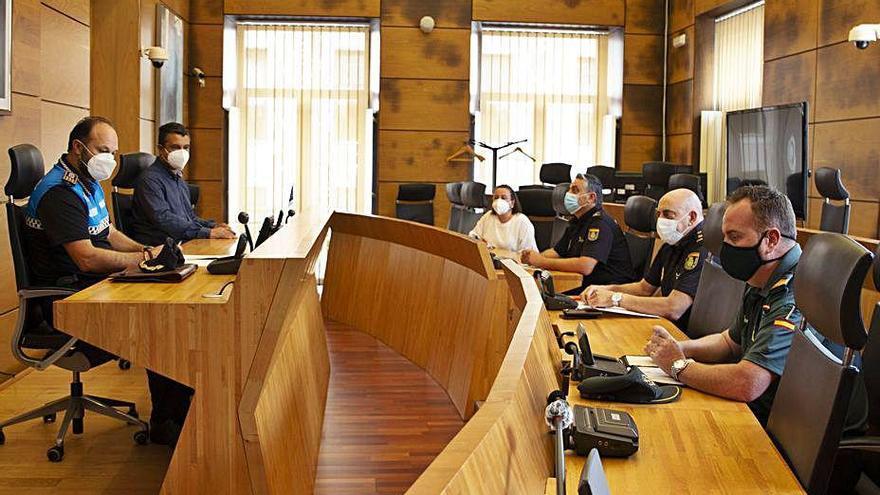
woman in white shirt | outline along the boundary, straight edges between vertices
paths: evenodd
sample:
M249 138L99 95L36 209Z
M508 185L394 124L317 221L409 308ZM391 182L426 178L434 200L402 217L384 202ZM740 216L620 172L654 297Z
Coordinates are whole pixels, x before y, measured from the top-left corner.
M526 249L537 251L534 227L528 218L521 211L517 196L511 187L507 185L501 185L494 189L492 206L491 210L481 217L469 235L486 242L489 247L518 253Z

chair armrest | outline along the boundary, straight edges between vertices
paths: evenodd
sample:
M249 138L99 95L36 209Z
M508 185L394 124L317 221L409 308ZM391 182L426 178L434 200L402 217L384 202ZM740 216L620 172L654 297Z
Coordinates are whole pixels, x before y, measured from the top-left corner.
M18 293L19 297L23 299L30 299L46 297L64 297L75 294L77 291L71 289L56 287L35 287L33 288L27 288L19 290Z
M865 436L861 437L850 438L842 440L839 445L838 450L853 450L876 453L880 453L880 437L874 436Z
M24 330L25 321L28 311L29 300L50 297L59 298L69 296L78 292L72 289L57 287L29 287L18 291L20 303L17 322L11 344L13 356L24 364L41 371L46 369L65 355L77 342L78 338L72 337L60 347L41 359L37 359L25 354L20 344Z

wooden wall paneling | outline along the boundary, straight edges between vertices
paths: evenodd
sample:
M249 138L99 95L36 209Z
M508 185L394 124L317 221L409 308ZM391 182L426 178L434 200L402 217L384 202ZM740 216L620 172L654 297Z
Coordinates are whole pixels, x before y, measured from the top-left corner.
M693 80L688 80L679 83L670 85L667 90L667 132L670 134L677 134L692 133L694 121L693 100Z
M663 37L655 35L628 34L624 35L624 84L663 85L662 65L663 51Z
M643 162L661 160L661 136L647 136L621 135L621 150L620 171L641 173Z
M379 129L450 131L458 131L469 132L470 128L469 107L469 86L468 81L417 80L381 79Z
M378 198L378 214L383 216L392 217L396 217L396 198L400 182L379 182L377 194ZM444 228L448 225L451 205L445 193L445 183L436 183L436 192L434 202L434 215L435 225Z
M90 0L41 0L42 3L63 14L70 17L87 26L91 25L90 18ZM16 0L16 4L22 0Z
M811 121L815 111L816 50L812 50L803 53L773 60L764 63L763 86L763 105L767 106L808 101Z
M78 121L89 114L88 110L53 103L44 100L40 102L41 148L47 168L52 166L66 150L70 131Z
M380 17L380 0L304 0L293 2L286 0L262 0L258 2L251 0L224 0L224 13L228 15L263 15L296 16L347 17Z
M190 22L194 24L223 24L223 14L224 4L223 0L190 0Z
M849 235L877 239L880 234L878 231L878 221L880 221L880 206L877 202L861 201L852 201ZM814 229L818 229L821 216L821 205L824 199L811 197L808 199L809 205L809 216L808 227Z
M20 363L9 351L11 344L18 313L16 308L1 315L0 316L0 343L3 347L4 351L0 353L0 382L4 381L10 377L3 375L13 375L25 369L27 367Z
M849 42L818 49L817 69L816 122L880 116L880 50L857 50Z
M194 180L190 183L200 186L200 198L196 208L197 214L202 218L218 220L225 218L225 200L226 192L222 181Z
M88 27L54 10L44 6L41 11L41 72L48 77L41 77L41 98L87 109L90 105L89 84L90 76L89 68L90 34Z
M471 0L381 0L381 22L383 27L397 26L402 27L418 27L421 17L426 16L434 17L436 28L448 28L452 27L470 29L471 25Z
M690 26L684 30L672 33L669 37L668 54L669 58L668 71L668 84L674 84L686 80L694 78L695 70L695 31L694 26ZM686 43L683 47L675 48L672 44L672 40L683 33L686 37Z
M663 34L664 30L664 16L665 0L626 0L625 25L625 33L657 34Z
M813 152L813 169L825 166L841 169L843 181L854 200L878 201L880 197L880 180L877 175L880 170L880 145L877 138L880 134L880 118L863 120L816 124Z
M222 78L218 77L207 77L205 87L194 87L191 91L192 95L189 100L189 126L196 128L207 128L222 129L224 121L224 111L222 107ZM192 82L191 86L196 84Z
M694 0L671 0L669 3L669 32L675 32L683 29L694 23L695 14L694 11Z
M190 65L193 67L198 67L204 71L207 76L222 77L223 53L223 29L222 25L192 24L190 27ZM383 38L383 44L387 41Z
M662 97L663 91L661 86L650 86L625 84L623 90L623 102L622 133L627 134L635 134L654 135L660 133L662 118Z
M469 179L471 164L463 162L447 162L446 158L459 149L469 138L469 132L422 132L400 131L379 131L378 144L379 167L379 181L414 182L426 181L437 182L451 182Z
M769 60L814 49L817 45L818 21L817 0L778 0L765 3L764 10L764 60Z
M754 2L753 0L692 0L694 4L694 15L697 16L708 14L715 17L731 12Z
M847 40L849 30L857 24L866 23L876 23L880 16L880 4L874 0L818 0L819 12L818 37L819 47Z
M693 153L694 148L693 143L693 134L681 134L679 135L669 135L667 141L667 153L666 160L672 162L682 164L694 164Z
M161 3L178 16L186 23L190 23L190 0L161 0Z
M17 144L28 143L40 147L42 138L41 111L41 100L37 97L12 93L12 114L0 116L0 152L5 156L0 161L0 181L8 179L10 171L6 151L11 147ZM45 161L52 161L51 157L45 155L45 150L43 150ZM0 242L6 242L1 238Z
M16 291L16 283L9 239L6 207L0 215L0 253L0 286L5 289L0 291L0 313L6 313L18 307L19 303ZM10 346L0 347L0 356L9 353Z
M12 82L12 91L39 97L41 90L41 16L43 7L38 0L18 0L13 5L12 50L15 55L11 59Z
M222 151L224 147L222 130L216 129L208 129L194 128L190 129L191 144L191 159L185 170L187 180L201 180L222 181L224 177L222 158Z
M547 0L540 2L535 2L528 0L473 0L473 19L483 21L528 22L543 23L555 23L608 26L623 26L625 19L625 0Z
M470 30L460 29L436 29L428 35L417 28L383 27L381 31L381 60L380 65L383 78L411 78L468 80L470 73Z

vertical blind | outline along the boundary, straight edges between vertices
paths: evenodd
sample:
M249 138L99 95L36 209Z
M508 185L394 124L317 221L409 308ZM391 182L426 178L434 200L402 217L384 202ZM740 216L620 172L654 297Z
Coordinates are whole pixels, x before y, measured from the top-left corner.
M479 112L475 125L476 140L495 146L525 138L530 141L520 147L535 158L535 162L520 154L514 154L499 162L497 183L517 186L538 183L540 163L561 162L573 164L580 171L597 164L613 166L614 120L605 118L609 112L608 67L608 35L601 33L492 28L486 27L481 33L479 71ZM491 160L475 164L475 179L490 185L492 175ZM611 156L611 163L601 163L602 159Z
M368 128L369 84L369 25L326 25L241 23L237 28L238 71L234 107L230 111L230 214L245 209L257 220L288 209L288 199L293 189L291 206L297 209L341 210L365 212L370 210L371 176L370 132Z

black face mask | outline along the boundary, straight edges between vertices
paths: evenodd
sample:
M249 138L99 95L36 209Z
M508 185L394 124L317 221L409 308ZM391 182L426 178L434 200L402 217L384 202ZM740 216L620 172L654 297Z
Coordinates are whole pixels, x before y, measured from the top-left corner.
M782 259L782 257L766 260L762 260L759 252L759 248L768 231L764 231L755 245L748 247L739 247L723 242L720 254L722 268L733 278L743 281L749 280L762 265ZM783 235L782 237L791 239L791 237Z

